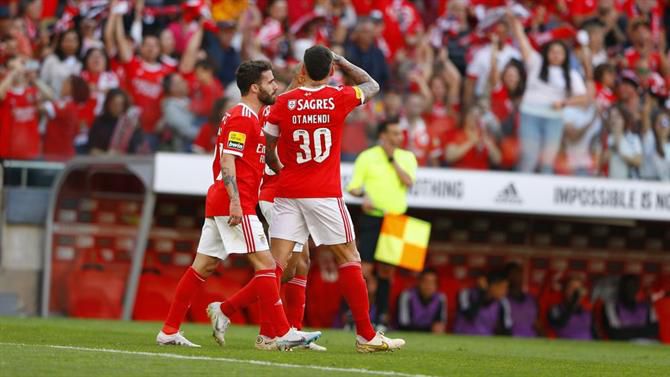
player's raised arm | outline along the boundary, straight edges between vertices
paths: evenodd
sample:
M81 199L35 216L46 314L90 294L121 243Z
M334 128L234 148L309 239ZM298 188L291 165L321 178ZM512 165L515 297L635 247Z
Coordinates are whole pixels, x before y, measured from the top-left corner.
M239 195L239 191L236 179L235 155L227 153L223 153L221 156L221 168L222 180L224 184L230 200L230 214L228 224L231 226L235 226L241 223L243 214Z
M341 56L333 52L333 63L340 68L340 69L345 75L349 77L362 92L364 96L364 102L366 102L380 91L380 86L366 71L358 67Z

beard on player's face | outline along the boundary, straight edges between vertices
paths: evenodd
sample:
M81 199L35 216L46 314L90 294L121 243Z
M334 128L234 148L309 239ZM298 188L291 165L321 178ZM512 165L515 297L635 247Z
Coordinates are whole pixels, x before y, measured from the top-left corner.
M272 92L264 90L262 87L259 87L259 91L258 96L259 101L265 105L271 105L275 103L276 99L276 94L275 96L276 91Z

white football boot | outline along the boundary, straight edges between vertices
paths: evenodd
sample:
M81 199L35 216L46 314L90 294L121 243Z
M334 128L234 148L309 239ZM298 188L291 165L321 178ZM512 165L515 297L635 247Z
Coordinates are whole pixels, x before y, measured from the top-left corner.
M162 331L160 331L157 336L156 339L157 344L161 346L171 345L189 347L198 348L202 347L200 345L193 343L184 337L182 333L178 332L174 334L169 334L171 335L166 334Z
M227 329L231 323L230 319L221 311L220 307L221 303L219 302L213 302L208 305L207 310L207 314L210 319L212 326L213 332L212 334L216 342L221 346L225 346L225 333Z
M286 334L280 337L276 338L277 349L284 351L290 350L294 348L294 347L305 346L317 340L321 335L321 331L311 332L307 332L299 331L292 327Z
M262 335L258 335L256 339L255 348L261 350L268 351L272 351L277 350L277 346L276 339L278 338L272 338Z
M405 345L405 340L398 338L399 339L394 339L386 337L382 331L378 331L373 339L367 341L362 337L357 335L356 340L356 351L362 353L382 352L386 352L393 351L400 348Z

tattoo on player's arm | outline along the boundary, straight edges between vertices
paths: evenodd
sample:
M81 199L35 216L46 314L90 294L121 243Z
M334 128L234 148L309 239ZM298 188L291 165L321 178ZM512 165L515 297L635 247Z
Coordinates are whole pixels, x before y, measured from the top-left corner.
M230 198L232 202L239 202L239 190L236 181L236 177L234 172L231 172L231 169L227 168L222 168L222 175L223 181Z
M347 76L359 87L363 93L366 101L375 95L380 91L380 86L366 71L346 60L344 57L338 56L337 63L341 70Z

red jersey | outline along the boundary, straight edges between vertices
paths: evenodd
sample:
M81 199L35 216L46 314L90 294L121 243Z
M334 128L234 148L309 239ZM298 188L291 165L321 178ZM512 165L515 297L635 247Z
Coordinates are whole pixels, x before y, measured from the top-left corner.
M137 58L134 58L124 66L129 91L133 99L135 105L139 107L142 111L140 117L140 123L145 132L154 133L157 122L161 117L161 113L162 85L163 78L174 71L174 69L158 63L151 64Z
M40 135L38 130L39 122L39 117L37 105L37 99L38 95L36 87L29 87L17 90L11 88L6 94L4 99L0 100L0 157L6 158L27 159L32 159L38 157L40 153Z
M70 158L75 155L74 141L80 129L80 120L78 115L79 111L78 106L70 99L61 99L50 103L49 120L46 130L44 141L44 156L48 159L65 160Z
M205 117L209 116L215 102L218 98L223 97L224 89L217 79L214 79L210 85L204 85L195 79L190 85L190 92L191 104L190 109L196 116Z
M222 178L220 160L223 154L231 154L238 157L235 159L236 177L243 214L248 215L255 215L258 198L259 188L265 164L265 137L257 114L245 104L241 103L228 110L222 119L217 140L213 165L213 174L214 182L209 188L206 199L206 216L229 216L230 201Z
M624 56L628 68L635 70L638 62L642 57L639 51L637 51L633 46L624 51ZM656 51L651 51L647 59L649 69L654 72L659 72L661 65L661 58L660 54Z
M102 112L102 108L107 92L112 89L120 87L120 80L117 74L112 71L107 71L99 73L95 73L88 71L82 71L80 75L89 85L91 92L91 97L93 98L95 105L95 114L99 114Z
M344 120L353 109L364 102L364 95L358 87L345 86L333 87L328 85L317 88L298 88L279 95L268 116L265 125L266 132L279 138L277 144L279 157L284 167L279 176L277 197L285 198L320 198L341 197L340 158Z
M596 94L596 102L604 108L608 108L609 107L616 102L617 98L613 91L608 87L604 86L600 83L596 82L595 84Z
M273 202L277 192L279 177L270 167L266 165L264 169L264 174L263 176L259 194L259 201ZM265 122L270 112L271 108L270 106L266 106L262 111L261 120L261 125L265 124Z
M502 84L498 84L491 92L491 110L496 116L499 121L506 120L510 115L514 109L514 105L512 101L509 96L509 93L506 87Z
M279 180L279 176L266 165L259 196L259 201L273 202L277 194L277 189Z
M451 163L450 167L463 169L486 170L490 167L489 160L489 154L488 149L484 146L483 142L478 145L474 146L464 155L458 160ZM449 144L461 145L468 141L468 135L462 130L455 130L450 138Z

